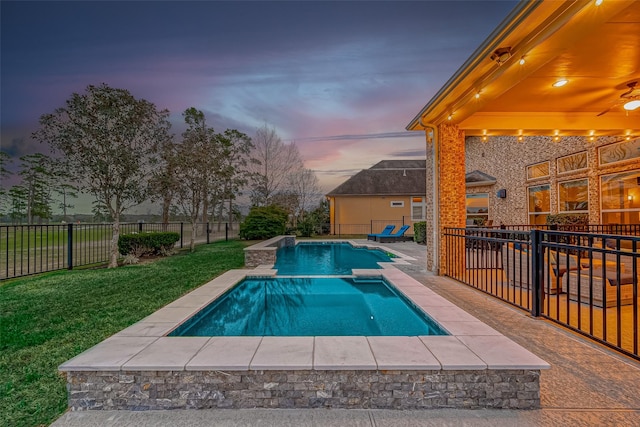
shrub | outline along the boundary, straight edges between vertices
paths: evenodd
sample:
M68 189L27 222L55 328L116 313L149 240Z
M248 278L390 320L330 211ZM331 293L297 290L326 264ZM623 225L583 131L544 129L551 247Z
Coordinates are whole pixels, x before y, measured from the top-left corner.
M286 230L287 214L284 210L276 206L267 206L265 207L253 207L243 222L240 226L239 237L250 240L266 239L284 234Z
M299 222L298 225L297 229L299 234L303 237L311 237L314 233L315 228L316 228L314 223L311 219L307 218L303 219L305 220Z
M132 255L136 257L147 255L167 255L171 250L180 238L179 233L173 232L145 232L139 233L124 234L119 236L118 245L119 251L123 256Z
M589 222L588 214L566 213L559 213L561 214L548 215L546 221L547 225L557 225L559 230L572 231L579 231L586 230Z
M417 222L413 224L414 232L414 242L422 244L426 244L426 222L424 221L420 221L422 222Z

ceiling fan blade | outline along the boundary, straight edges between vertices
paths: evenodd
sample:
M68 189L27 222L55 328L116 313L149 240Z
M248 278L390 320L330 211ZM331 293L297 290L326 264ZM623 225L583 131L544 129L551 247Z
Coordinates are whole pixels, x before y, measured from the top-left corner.
M609 108L603 111L598 114L597 113L597 117L601 116L605 114L611 110L611 108Z

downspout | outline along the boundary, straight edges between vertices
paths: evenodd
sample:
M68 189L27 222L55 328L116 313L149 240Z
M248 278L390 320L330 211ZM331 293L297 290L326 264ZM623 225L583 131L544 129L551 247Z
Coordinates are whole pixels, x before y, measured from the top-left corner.
M433 227L433 255L434 272L438 275L440 275L439 258L440 260L439 247L439 199L439 149L437 127L435 124L428 123L424 123L421 116L419 120L420 125L425 129L427 141L427 143L433 143L433 190L432 217L434 222Z

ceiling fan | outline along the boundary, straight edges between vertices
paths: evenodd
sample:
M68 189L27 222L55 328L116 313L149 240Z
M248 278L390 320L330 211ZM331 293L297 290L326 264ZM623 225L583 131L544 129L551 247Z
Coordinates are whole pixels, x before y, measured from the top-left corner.
M628 90L620 95L620 99L613 105L607 109L598 114L597 116L601 116L605 114L614 108L622 104L624 109L628 111L632 111L640 107L640 87L635 87L638 85L638 81L634 81L627 84Z

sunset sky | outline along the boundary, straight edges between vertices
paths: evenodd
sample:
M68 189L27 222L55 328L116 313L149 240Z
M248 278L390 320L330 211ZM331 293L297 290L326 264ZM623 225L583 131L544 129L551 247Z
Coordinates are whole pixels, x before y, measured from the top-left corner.
M83 92L87 85L104 83L130 92L172 112L173 133L179 135L183 131L181 113L192 106L205 112L208 123L219 132L232 127L252 136L257 128L265 124L273 127L285 142L296 142L308 168L315 170L325 193L355 173L385 159L424 158L424 134L405 132L405 126L515 6L516 1L443 1L379 2L357 1L223 2L211 1L191 2L114 2L2 1L1 6L1 149L15 157L45 149L30 138L40 116L62 106L73 92Z

